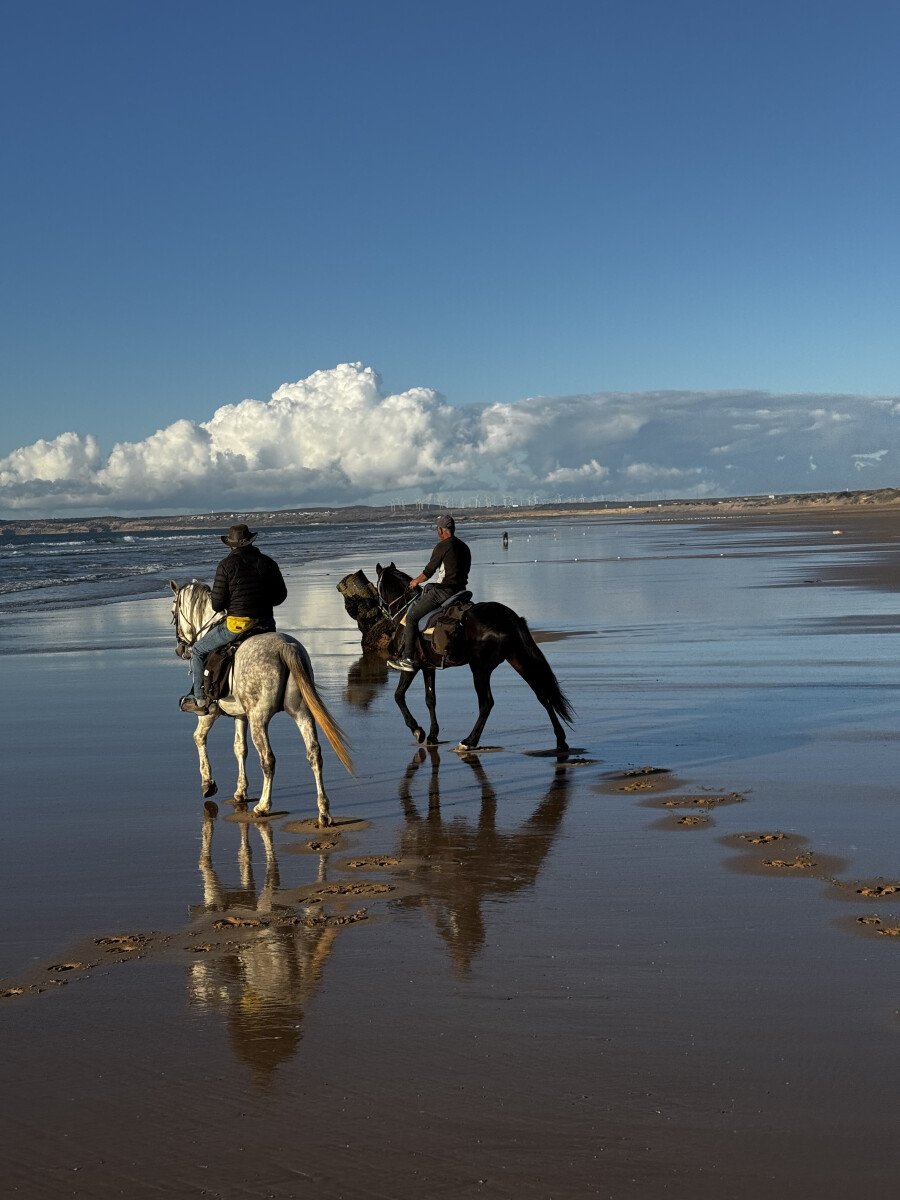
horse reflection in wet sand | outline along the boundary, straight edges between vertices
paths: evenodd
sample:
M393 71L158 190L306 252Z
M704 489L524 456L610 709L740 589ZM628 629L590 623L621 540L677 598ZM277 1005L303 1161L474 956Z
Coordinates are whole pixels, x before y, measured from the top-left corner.
M368 710L389 679L389 670L383 657L372 653L365 653L348 669L347 684L342 698L348 703L364 711Z
M199 956L191 964L188 987L191 1002L206 1009L222 1010L225 1014L231 1042L238 1057L249 1066L258 1082L268 1081L279 1064L294 1055L301 1039L304 1011L315 990L339 929L335 925L318 924L311 926L277 922L277 916L297 913L296 901L281 893L280 875L269 823L253 823L266 855L265 880L260 888L255 884L249 835L250 823L241 823L238 857L240 887L225 888L212 862L212 844L215 819L207 813L203 824L199 865L204 891L204 902L191 908L195 917L215 913L250 926L234 931L247 937L238 944L229 945L226 952ZM319 913L316 906L305 909L308 915ZM324 857L320 861L320 882L324 874Z
M238 766L238 779L234 800L247 801L246 742L247 725L259 756L264 780L261 796L252 812L260 817L270 812L276 760L268 736L268 726L274 714L287 711L302 735L316 786L319 826L330 826L329 802L323 783L321 751L317 733L317 721L343 766L352 774L352 764L343 733L318 694L308 654L302 644L288 634L258 633L242 641L235 652L232 693L221 699L210 714L198 716L194 739L198 751L203 797L212 797L217 791L206 748L208 733L221 713L235 719L234 751ZM189 660L193 642L225 616L213 610L209 586L195 580L182 586L169 582L175 597L172 606L172 622L176 628L176 655Z
M400 838L401 857L418 863L408 877L422 889L419 895L397 902L398 906L422 908L447 946L456 972L466 974L485 941L484 901L533 887L560 827L569 799L569 772L558 771L530 817L516 830L507 833L496 829L497 796L479 760L473 756L462 758L477 778L482 796L477 825L458 815L446 822L440 814L439 751L420 749L407 768L400 786L400 799L406 823ZM428 756L430 763L427 814L423 817L411 795L412 781Z

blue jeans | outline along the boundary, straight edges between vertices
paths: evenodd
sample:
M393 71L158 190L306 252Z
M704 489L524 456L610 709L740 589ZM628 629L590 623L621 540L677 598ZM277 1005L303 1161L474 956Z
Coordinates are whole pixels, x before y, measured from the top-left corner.
M418 634L418 623L419 619L437 608L455 592L454 588L438 584L431 584L423 588L419 596L415 598L406 613L406 624L404 630L404 642L403 657L410 659L414 658L416 642Z
M191 651L191 668L193 679L193 696L202 704L207 703L203 688L204 668L206 659L210 652L233 641L238 635L229 631L224 621L220 624L216 625L193 644Z

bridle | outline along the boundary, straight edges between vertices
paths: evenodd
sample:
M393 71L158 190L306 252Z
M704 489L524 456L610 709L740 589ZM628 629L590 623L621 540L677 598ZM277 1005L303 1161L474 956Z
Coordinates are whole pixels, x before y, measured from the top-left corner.
M409 591L408 586L393 600L387 600L382 590L382 584L384 577L390 568L384 568L378 577L376 591L380 609L384 615L393 621L397 621L409 607L416 597L416 592L406 601L405 592Z
M212 617L194 632L190 631L192 623L192 612L185 616L183 609L183 593L190 591L190 609L196 610L199 600L209 593L208 587L196 579L178 588L173 601L171 622L175 628L176 636L176 655L183 659L190 658L191 648L195 642L216 625L225 619L223 613L214 613ZM184 629L182 625L183 620L188 627Z

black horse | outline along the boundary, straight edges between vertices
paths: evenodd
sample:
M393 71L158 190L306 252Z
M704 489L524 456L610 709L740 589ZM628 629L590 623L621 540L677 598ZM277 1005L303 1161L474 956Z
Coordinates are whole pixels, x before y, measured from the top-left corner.
M471 670L479 705L478 717L472 730L458 745L463 750L476 748L494 703L490 683L492 672L506 660L528 684L548 714L555 734L557 752L569 749L561 720L571 725L574 713L548 662L532 637L525 620L508 607L495 602L473 604L462 620L463 655ZM395 696L407 726L420 744L435 745L438 741L435 689L436 668L419 639L415 662L423 675L430 725L427 735L412 715L404 700L416 672L401 672ZM378 598L383 614L390 619L396 631L411 595L408 585L411 578L392 563L387 566L376 565Z

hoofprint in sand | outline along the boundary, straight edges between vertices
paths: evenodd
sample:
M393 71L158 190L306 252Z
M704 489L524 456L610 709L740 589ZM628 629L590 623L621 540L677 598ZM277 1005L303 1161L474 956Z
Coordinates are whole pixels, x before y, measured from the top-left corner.
M430 887L440 875L443 888L449 863L442 855L443 826L435 842L429 822L423 825L409 787L422 765L430 761L433 789L438 790L439 750L418 750L406 772L400 794L408 826L398 851L347 855L351 846L344 836L372 832L373 821L338 815L324 837L314 818L284 820L285 812L260 818L244 806L224 819L240 824L239 861L250 862L250 827L254 825L265 853L266 879L258 890L251 883L233 891L223 888L212 861L212 846L218 806L210 800L204 806L199 867L204 887L204 900L190 926L180 931L114 932L80 942L58 961L43 963L15 981L0 982L0 998L11 998L46 992L100 966L187 953L221 956L252 942L277 936L300 945L313 932L318 943L322 930L357 924L370 918L369 907L347 910L349 901L411 901L428 905L436 903ZM738 854L725 862L733 872L816 881L830 885L833 897L867 903L900 897L900 879L848 880L837 876L847 865L843 859L814 852L800 833L769 829L730 833L717 840ZM668 830L700 830L714 825L713 813L724 807L753 801L747 793L711 789L691 791L688 783L667 768L647 765L603 772L594 789L600 795L625 797L643 807L668 813L650 827ZM286 835L318 835L303 841L284 841L279 854L316 854L321 862L317 883L288 889L281 886L273 829L276 817ZM879 938L900 938L900 917L870 912L858 917L842 916L837 927ZM561 754L544 804L548 813L555 804L554 830L565 811L567 793L566 756ZM496 796L476 754L466 758L479 782L482 806L496 808ZM485 850L475 839L469 848L478 852L478 871L485 872ZM392 881L358 879L361 871L385 872ZM544 854L540 853L529 868L537 874ZM493 855L499 847L489 838L487 848ZM526 838L532 856L538 842ZM509 841L498 858L509 857ZM317 954L317 972L325 960ZM590 762L579 757L577 766ZM458 844L453 854L464 853Z

